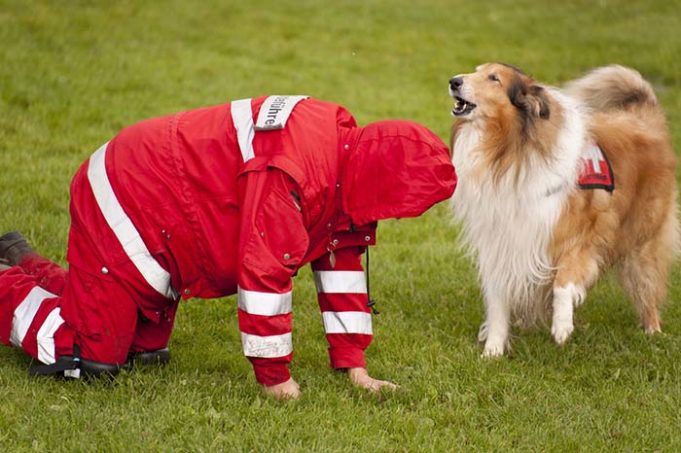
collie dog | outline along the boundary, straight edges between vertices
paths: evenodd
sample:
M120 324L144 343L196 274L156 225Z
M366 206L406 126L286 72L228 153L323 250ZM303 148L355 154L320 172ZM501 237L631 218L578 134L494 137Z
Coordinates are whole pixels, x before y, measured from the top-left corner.
M550 320L552 336L559 345L565 343L573 331L573 310L585 300L587 291L607 268L616 267L621 283L631 299L647 334L661 331L659 308L666 296L669 273L679 242L676 197L675 160L665 118L650 84L636 71L620 66L601 67L574 81L561 90L541 85L516 67L493 62L477 67L474 73L455 76L450 80L449 90L456 103L452 112L456 119L452 136L453 159L460 183L451 201L455 217L462 223L462 240L477 262L486 312L478 340L484 343L483 357L501 356L509 346L509 331L512 324L526 326Z

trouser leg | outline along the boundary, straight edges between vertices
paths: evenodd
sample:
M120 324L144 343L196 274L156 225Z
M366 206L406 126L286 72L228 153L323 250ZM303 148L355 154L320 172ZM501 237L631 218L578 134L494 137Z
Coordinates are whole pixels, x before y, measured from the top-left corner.
M178 306L177 301L163 312L158 324L144 318L140 317L130 351L130 358L138 363L145 364L164 364L170 361L170 353L168 345L174 324L175 317Z
M40 286L57 295L61 295L68 275L67 271L63 268L50 260L35 253L32 253L22 260L18 265L26 273L35 276L36 279Z
M125 364L136 330L138 319L138 307L128 291L115 280L105 275L98 275L83 271L71 265L68 281L64 289L63 300L64 317L74 329L75 333L74 343L79 347L81 358L105 364L119 366Z
M173 329L176 311L179 304L175 303L162 314L158 324L147 320L142 320L138 323L130 352L141 352L158 350L167 347Z
M16 266L0 273L0 342L9 346L20 347L29 355L43 364L51 366L62 358L79 361L78 367L92 374L115 373L126 361L136 329L137 319L137 307L126 291L113 281L99 279L95 276L72 269L67 275L61 297L39 286L39 279L34 275L28 274L20 266ZM42 368L38 374L49 374L60 371L60 368Z
M59 356L71 354L73 350L73 343L74 333L71 327L66 323L61 315L61 306L62 298L40 286L35 276L27 274L19 266L15 266L10 269L0 273L0 342L6 345L22 348L27 354L45 364L52 364Z

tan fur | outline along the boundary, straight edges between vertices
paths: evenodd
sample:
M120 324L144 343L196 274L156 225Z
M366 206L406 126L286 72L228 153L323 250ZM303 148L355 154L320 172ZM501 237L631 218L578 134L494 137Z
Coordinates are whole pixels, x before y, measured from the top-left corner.
M660 331L659 306L665 300L670 267L679 244L676 200L675 159L662 112L652 101L620 111L597 112L593 114L589 132L609 157L615 177L616 189L611 195L601 190L578 190L570 197L555 231L550 251L558 269L553 287L562 286L569 282L581 283L587 289L596 281L600 270L617 264L622 285L630 295L645 330L649 333Z
M595 111L622 110L631 107L640 108L643 104L655 108L657 104L655 93L649 83L645 81L639 73L633 69L617 65L611 65L593 70L586 76L567 84L564 89L569 95L579 98Z

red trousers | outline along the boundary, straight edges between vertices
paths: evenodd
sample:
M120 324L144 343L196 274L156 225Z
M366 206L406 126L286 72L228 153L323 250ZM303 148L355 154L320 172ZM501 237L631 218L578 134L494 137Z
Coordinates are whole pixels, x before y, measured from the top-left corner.
M134 266L100 212L86 178L84 165L75 177L71 189L71 228L69 234L68 271L45 258L35 255L28 256L20 264L0 273L0 342L21 348L32 357L46 364L51 364L60 356L73 354L73 345L78 345L82 358L108 364L124 364L130 352L153 351L167 346L173 326L178 302L164 297L151 288ZM141 314L140 307L144 307L149 315L149 307L155 307L153 321Z
M157 323L148 320L142 316L132 298L128 297L119 285L73 269L69 272L47 259L34 255L17 266L0 273L0 342L9 345L20 346L30 356L47 364L52 364L60 355L73 355L73 344L79 345L81 358L109 364L124 364L130 352L150 351L166 347L172 330L177 304L171 305ZM63 306L75 306L77 310L86 310L76 319L71 319ZM53 332L46 332L44 327L58 323ZM30 310L17 310L28 304L34 305ZM23 330L24 334L17 337L17 331ZM41 299L34 297L36 293L45 297ZM63 322L53 320L60 316Z

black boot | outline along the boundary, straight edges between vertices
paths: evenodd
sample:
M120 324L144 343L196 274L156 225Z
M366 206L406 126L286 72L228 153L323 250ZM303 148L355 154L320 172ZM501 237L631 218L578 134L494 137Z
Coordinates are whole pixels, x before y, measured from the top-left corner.
M14 266L20 263L24 257L34 252L34 251L23 236L18 232L10 232L0 237L0 263L5 265Z
M135 352L129 354L128 361L132 363L136 363L142 365L163 365L167 364L170 360L170 353L168 348L163 348L157 350L151 351Z
M53 376L69 378L82 378L86 379L101 378L112 378L116 376L120 370L126 368L126 365L121 366L101 363L78 358L71 356L61 356L53 365L38 365L34 366L29 369L29 375L34 376Z
M34 376L54 376L68 378L81 378L86 379L103 378L114 379L120 370L131 368L128 362L120 365L98 362L81 358L78 345L74 345L74 355L59 357L56 362L50 365L46 365L42 364L33 366L29 370L29 375Z

